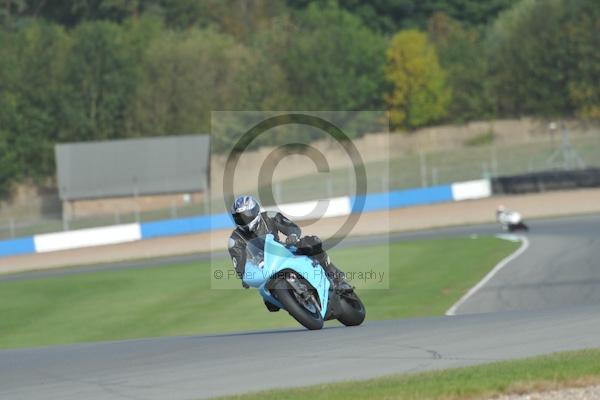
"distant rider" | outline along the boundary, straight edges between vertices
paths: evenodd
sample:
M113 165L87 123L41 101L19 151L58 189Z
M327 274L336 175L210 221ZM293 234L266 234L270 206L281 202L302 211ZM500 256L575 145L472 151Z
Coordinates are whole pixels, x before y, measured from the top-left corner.
M520 213L509 209L502 205L499 205L496 210L496 220L501 224L503 229L507 231L512 232L517 230L521 230L528 231L528 226L524 222Z
M326 273L336 290L349 291L353 288L345 281L343 273L331 262L329 257L322 247L322 241L316 236L307 236L300 238L301 230L299 226L279 212L261 212L261 207L258 201L251 196L243 195L235 199L230 211L236 227L229 238L228 249L238 276L242 278L244 273L246 260L246 245L249 240L269 233L273 235L276 241L280 242L279 232L286 236L285 245L297 247L296 254L306 255L311 257L325 269ZM243 287L248 288L247 284L242 280Z

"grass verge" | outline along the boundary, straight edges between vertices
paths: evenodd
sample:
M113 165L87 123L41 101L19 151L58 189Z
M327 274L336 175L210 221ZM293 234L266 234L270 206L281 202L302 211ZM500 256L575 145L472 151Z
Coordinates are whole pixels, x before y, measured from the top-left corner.
M438 400L461 400L479 398L490 398L499 394L536 392L557 389L564 387L575 387L600 383L600 349L560 353L522 360L500 362L478 366L407 375L400 375L361 381L353 381L291 389L267 391L248 395L228 397L222 399L250 400L254 399L267 400L271 399L286 400L307 399L350 400L354 399L387 400L397 399L408 400L419 399Z
M147 268L95 272L18 281L0 282L0 348L27 347L82 342L173 335L184 335L291 327L299 326L286 312L268 313L255 290L239 290L215 290L210 287L210 265L198 262ZM332 259L344 270L354 270L391 261L389 275L389 290L359 290L370 320L420 316L441 315L500 260L516 249L519 245L490 237L481 237L476 239L458 238L401 242L386 246L358 247L331 251Z

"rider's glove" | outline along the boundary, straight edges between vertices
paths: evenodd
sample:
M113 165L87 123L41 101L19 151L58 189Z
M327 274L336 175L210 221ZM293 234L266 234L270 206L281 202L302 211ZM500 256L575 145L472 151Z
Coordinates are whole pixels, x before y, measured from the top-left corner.
M249 287L249 285L247 283L242 280L242 285L244 289L248 289Z
M298 240L298 236L295 234L291 234L287 236L286 241L286 245L288 246L292 246L297 244Z

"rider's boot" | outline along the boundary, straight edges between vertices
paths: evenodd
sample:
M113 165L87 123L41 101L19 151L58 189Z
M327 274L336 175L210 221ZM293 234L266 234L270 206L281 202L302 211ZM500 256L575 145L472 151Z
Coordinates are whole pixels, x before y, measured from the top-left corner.
M271 312L276 312L280 310L280 308L273 304L266 301L264 301L264 303L267 309Z
M328 255L324 254L320 259L320 263L324 268L328 277L329 277L335 291L342 293L352 292L355 289L345 280L345 274L332 263Z

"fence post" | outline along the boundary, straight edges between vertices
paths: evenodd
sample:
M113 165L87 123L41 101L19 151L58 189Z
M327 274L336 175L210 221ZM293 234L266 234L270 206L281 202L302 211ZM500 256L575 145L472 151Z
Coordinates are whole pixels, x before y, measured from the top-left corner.
M210 212L211 207L210 198L210 194L209 189L206 189L203 196L203 210L205 215L208 215Z
M420 165L421 183L422 187L426 187L427 185L427 170L426 157L423 151L420 151L419 155L420 159Z
M176 203L174 199L172 199L171 202L171 217L172 219L176 219L177 217L177 208Z
M68 231L69 229L69 220L72 218L73 214L72 205L70 201L63 201L62 221L63 225L63 231Z
M497 157L496 146L492 143L491 150L491 170L492 176L497 177L498 175L498 162Z
M282 183L280 182L275 182L275 192L274 196L276 197L275 200L276 203L283 203L284 201L282 193Z
M485 161L483 161L481 166L482 168L482 178L485 179L489 178L490 176L487 164Z

